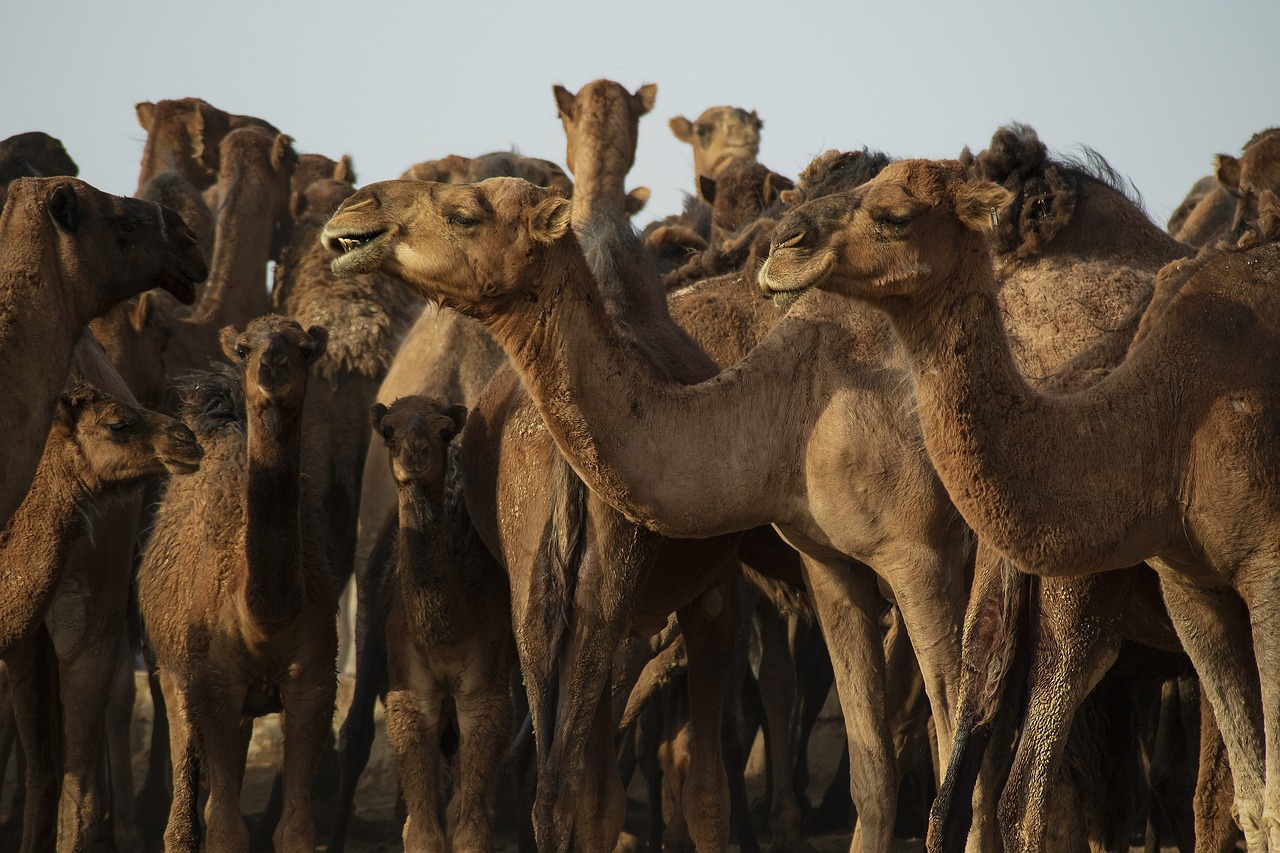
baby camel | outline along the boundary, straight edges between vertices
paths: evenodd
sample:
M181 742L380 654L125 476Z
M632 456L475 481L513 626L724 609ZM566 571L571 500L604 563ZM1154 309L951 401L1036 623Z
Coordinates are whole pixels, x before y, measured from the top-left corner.
M332 718L336 685L336 599L319 530L299 474L302 444L299 426L310 366L323 351L328 337L322 327L304 330L292 320L271 315L251 321L243 333L231 326L222 331L222 345L239 371L197 375L184 400L184 413L206 446L206 461L198 474L171 480L139 571L139 604L155 653L170 720L175 790L165 837L165 851L196 851L200 843L195 809L200 766L208 773L210 793L205 809L209 850L247 851L249 839L238 805L253 717L284 711L284 813L274 836L275 850L312 853L316 844L310 797L317 754Z
M449 808L454 828L453 850L490 850L490 814L500 766L509 745L512 709L509 681L516 660L506 576L474 532L463 500L456 452L449 444L462 427L468 410L460 405L446 406L428 397L412 396L396 400L391 407L375 403L369 411L374 428L386 443L399 498L399 553L395 579L387 583L386 628L388 654L387 735L396 758L409 812L403 832L406 851L449 850L437 813L441 779L440 737L449 722L451 698L460 734L456 794Z
M892 165L854 193L803 204L779 224L760 281L765 289L786 298L814 286L874 304L886 312L910 356L926 447L955 505L982 540L1017 563L1050 575L1121 568L1147 559L1158 571L1169 612L1219 718L1232 767L1239 818L1250 851L1280 850L1280 611L1277 528L1280 523L1280 372L1272 358L1280 319L1280 243L1236 251L1209 251L1181 267L1180 283L1122 365L1097 384L1079 393L1051 397L1031 390L1014 367L995 295L996 288L986 236L1010 198L1007 190L987 182L968 182L959 163L910 161Z

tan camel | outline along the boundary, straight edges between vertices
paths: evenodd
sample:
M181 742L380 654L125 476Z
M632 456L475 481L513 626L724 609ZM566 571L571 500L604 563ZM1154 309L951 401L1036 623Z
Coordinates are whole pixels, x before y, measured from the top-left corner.
M706 110L693 122L682 116L676 116L669 121L669 126L676 138L693 146L695 181L699 198L710 201L705 191L704 181L714 182L729 163L738 160L755 161L758 154L763 123L754 110L750 112L740 108L727 106L716 106Z
M465 422L466 408L411 396L387 406L375 403L370 412L373 428L386 444L400 502L397 567L386 592L390 600L385 613L388 647L387 735L395 756L409 812L403 835L406 851L491 849L491 812L500 768L510 745L512 720L511 677L516 662L506 576L473 532L463 500L456 456L449 443ZM448 844L437 813L443 777L439 740L452 719L456 721L460 738L449 819L452 839Z
M107 195L74 178L25 179L12 182L0 219L0 289L11 312L21 306L23 323L6 323L0 333L0 365L11 378L13 404L0 409L0 428L6 436L0 491L0 519L7 520L20 503L33 476L66 375L74 345L90 319L143 290L160 285L187 302L193 297L192 283L204 278L207 272L193 236L174 212L138 201Z
M217 232L209 268L209 281L195 309L181 309L164 300L146 297L120 307L91 324L94 331L142 404L161 410L173 410L173 402L165 399L172 379L188 371L204 369L219 355L218 330L228 323L241 324L270 310L265 271L281 222L289 219L290 181L296 159L288 137L249 126L226 133L220 145L218 186L224 202L217 215Z
M1226 154L1216 155L1214 176L1200 180L1170 219L1169 230L1176 238L1197 247L1205 246L1218 238L1236 240L1258 215L1258 199L1264 191L1280 193L1280 128L1269 128L1253 135L1243 148L1239 157Z
M575 180L574 228L589 220L591 209L597 205L635 215L643 208L651 192L645 186L626 192L622 182L634 162L640 117L651 111L656 100L657 84L646 84L631 94L615 82L603 79L590 82L575 94L557 84L553 91L567 138L566 163ZM605 138L591 130L609 127L611 135ZM615 107L626 111L624 116L615 116L611 112ZM629 138L616 138L615 133Z
M317 754L331 723L335 697L336 601L319 526L300 474L302 442L299 427L309 368L325 347L325 332L273 315L252 321L243 334L228 326L222 337L227 356L240 365L234 378L222 373L197 375L184 405L207 452L200 473L171 479L138 573L139 604L155 654L169 715L174 773L174 797L165 836L166 850L197 850L200 836L196 822L197 766L208 775L210 794L204 811L209 849L246 851L249 838L238 807L250 726L254 717L284 711L284 813L273 838L277 851L313 851L316 837L309 796Z
M160 473L189 473L197 468L202 452L190 430L174 420L113 398L91 385L77 384L62 395L32 488L0 535L0 572L6 604L0 631L0 646L13 684L18 727L28 761L23 850L50 849L59 833L57 816L62 813L61 842L65 850L88 851L102 808L93 785L102 733L101 711L115 656L115 646L122 638L128 561L117 596L106 595L109 585L69 564L74 546L84 539L113 496L126 493L143 478ZM92 645L97 689L78 674L86 662L76 660L86 642ZM116 615L87 612L94 608L77 593L91 591L96 584L105 597L92 603L104 611L115 605ZM114 625L114 635L101 636L94 623L104 619ZM83 742L91 727L96 735Z
M891 166L878 179L845 199L812 202L781 222L761 283L773 292L792 293L814 285L874 302L887 313L911 355L927 449L958 508L993 548L1046 575L1125 567L1148 557L1159 572L1170 615L1211 699L1231 757L1239 817L1249 850L1280 848L1280 795L1271 766L1280 760L1280 704L1265 700L1276 688L1273 618L1277 474L1269 453L1277 378L1264 357L1279 309L1270 284L1280 262L1280 246L1273 243L1238 252L1208 252L1186 267L1184 281L1158 323L1111 375L1081 394L1050 398L1032 391L1011 364L993 297L994 285L984 238L1010 197L991 183L967 182L958 164L915 161ZM1088 442L1094 453L1062 455L1063 439Z

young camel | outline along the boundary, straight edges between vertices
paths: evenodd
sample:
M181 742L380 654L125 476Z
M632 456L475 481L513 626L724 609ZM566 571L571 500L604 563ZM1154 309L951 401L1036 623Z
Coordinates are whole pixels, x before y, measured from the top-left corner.
M437 810L443 776L439 740L454 717L460 733L454 797L449 807L453 849L485 851L491 848L490 816L499 770L510 744L512 713L510 682L516 658L506 577L474 533L463 502L457 456L449 444L465 423L466 408L421 397L406 397L388 407L376 403L369 413L375 431L385 443L400 498L397 570L385 589L390 600L384 611L388 644L387 736L394 752L408 808L403 840L407 851L448 850Z
M913 161L893 165L876 180L845 198L811 202L781 222L759 280L771 292L790 296L814 286L872 302L886 312L910 356L927 448L957 507L986 543L1019 564L1049 576L1121 568L1146 559L1157 569L1169 611L1221 724L1233 772L1240 823L1250 850L1280 850L1280 732L1275 614L1276 523L1280 507L1280 462L1274 451L1280 374L1263 354L1275 348L1274 330L1280 311L1272 282L1280 271L1280 245L1273 243L1242 251L1207 253L1185 266L1179 288L1121 366L1087 391L1052 398L1033 391L1014 367L993 297L995 285L985 238L1009 199L1007 190L986 182L967 182L960 164ZM1063 456L1063 441L1077 441L1087 451Z
M101 734L100 703L90 716L74 705L90 697L89 687L75 673L75 653L82 641L76 629L103 643L92 657L98 683L97 699L104 700L115 655L105 641L120 641L124 606L123 596L115 596L119 617L82 612L86 605L64 586L71 579L76 587L92 585L93 578L67 578L68 558L113 497L129 493L141 479L163 473L184 474L197 470L203 453L190 430L179 422L111 397L91 385L78 383L61 396L32 487L0 536L0 593L7 604L0 616L0 649L12 683L18 728L25 755L28 792L23 819L23 851L51 849L57 836L60 791L63 799L62 840L66 850L88 850L101 811L92 782ZM98 726L88 748L74 742L82 732L61 730L62 719L75 719L82 730ZM116 630L98 638L94 622L104 617ZM68 695L72 686L79 686L85 696ZM63 792L65 768L71 790ZM60 582L64 584L61 597L54 598ZM110 607L109 596L97 603Z
M246 851L249 837L240 814L239 799L253 717L284 711L284 813L274 835L275 849L295 853L315 850L315 829L309 797L317 754L331 723L336 685L336 599L316 518L300 477L302 440L299 425L310 367L326 346L323 328L304 329L287 318L271 315L252 321L242 334L230 326L221 333L225 353L238 364L238 381L223 374L199 374L185 404L207 451L200 473L171 480L139 571L139 603L155 655L170 720L175 790L165 837L166 850L195 851L199 844L196 808L198 766L208 773L210 794L204 811L209 849Z
M0 300L9 312L21 311L22 323L5 323L0 331L0 366L13 391L0 409L0 432L6 437L0 461L0 522L6 522L21 502L34 475L76 343L89 320L121 301L158 285L189 304L194 295L193 284L208 274L194 237L176 214L159 206L105 194L74 178L22 178L11 183L0 218Z

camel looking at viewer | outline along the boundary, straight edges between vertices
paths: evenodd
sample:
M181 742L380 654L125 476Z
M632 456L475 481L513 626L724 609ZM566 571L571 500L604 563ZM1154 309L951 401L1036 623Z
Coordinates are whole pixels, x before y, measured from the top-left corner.
M209 849L244 851L250 841L238 807L248 741L245 731L255 716L284 711L283 814L274 836L275 850L301 853L316 848L310 793L317 756L331 723L336 687L336 597L326 560L325 543L300 474L302 440L299 427L310 367L326 344L323 328L304 330L294 321L271 315L252 321L242 334L230 326L221 333L226 355L240 367L235 373L196 374L185 401L186 413L207 449L200 472L171 479L138 574L139 606L152 643L169 716L175 792L165 835L166 850L196 851L200 836L195 818L198 770L208 775L210 793L205 812Z
M14 392L0 411L0 432L6 437L0 463L0 523L7 521L21 502L34 475L71 360L72 350L88 322L115 304L152 287L162 287L187 304L194 298L193 284L208 273L194 237L177 214L157 205L105 194L75 178L21 178L10 184L0 219L0 291L7 312L21 311L22 322L4 323L0 331L0 363Z
M996 226L1011 194L991 182L966 182L963 166L948 162L908 161L890 166L875 180L849 195L805 204L780 223L759 281L766 290L787 299L815 286L872 303L884 310L910 356L926 447L953 501L981 539L1018 564L1049 576L1121 568L1146 560L1157 569L1172 620L1218 715L1233 771L1239 817L1249 850L1280 850L1280 664L1276 527L1280 517L1280 465L1275 424L1280 413L1280 370L1266 354L1274 350L1280 303L1273 284L1280 269L1280 244L1270 243L1239 251L1208 251L1182 267L1182 282L1158 319L1115 371L1084 392L1050 397L1032 390L1013 366L994 294L996 285L985 235ZM1085 450L1063 455L1064 442Z
M695 182L699 198L709 201L708 186L712 185L726 166L735 161L742 160L754 162L758 155L763 122L755 112L729 106L717 106L706 109L693 123L683 116L672 117L668 125L677 139L693 147Z

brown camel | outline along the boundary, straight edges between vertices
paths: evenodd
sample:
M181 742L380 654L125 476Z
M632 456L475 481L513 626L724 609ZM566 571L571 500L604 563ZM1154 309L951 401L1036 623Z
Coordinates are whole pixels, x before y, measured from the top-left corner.
M173 402L165 399L172 379L190 370L204 369L219 355L218 330L228 323L242 324L270 310L265 271L281 221L289 219L290 181L296 159L288 137L247 126L227 133L220 145L218 187L224 201L217 215L217 231L209 269L209 281L196 308L188 310L148 296L122 306L92 323L94 331L142 404L161 410L173 410Z
M471 183L494 177L519 177L539 186L557 187L565 197L572 197L573 182L559 166L547 160L522 156L514 152L493 152L472 158L459 155L450 155L440 159L414 164L401 175L401 179L427 180L445 183Z
M128 532L122 571L108 571L109 528L97 532L102 560L72 560L73 552L101 515L117 524L116 514L106 514L113 496L127 494L141 480L153 474L188 473L197 469L202 452L190 430L176 421L111 397L91 385L77 384L62 395L31 491L0 534L0 556L6 605L0 633L0 645L13 685L18 727L27 758L27 795L23 823L23 851L51 849L60 833L62 850L88 851L103 810L95 780L103 727L101 713L110 684L116 646L122 639L133 535ZM138 503L126 502L136 516ZM116 574L115 581L97 574Z
M139 192L159 173L170 170L179 172L199 190L207 190L217 182L220 169L220 148L223 138L233 130L243 127L257 127L275 135L280 131L266 121L250 116L229 114L198 98L183 98L155 102L144 101L136 104L135 111L139 124L148 133L142 156L138 187Z
M1219 238L1237 240L1251 221L1257 221L1259 198L1264 191L1280 193L1280 128L1269 128L1253 135L1243 148L1239 157L1220 153L1215 159L1215 175L1201 181L1170 219L1169 230L1177 239L1197 247L1204 246Z
M869 300L886 312L910 354L927 449L958 508L992 548L1045 575L1120 568L1147 558L1158 570L1170 615L1210 697L1230 754L1239 818L1249 849L1280 849L1280 797L1273 765L1280 760L1280 703L1269 700L1277 685L1274 616L1275 536L1280 473L1271 459L1277 376L1265 357L1280 310L1271 285L1280 265L1280 244L1269 243L1242 251L1208 252L1184 267L1184 280L1157 324L1114 372L1082 393L1051 398L1032 391L1013 367L993 297L994 281L985 239L1010 196L996 184L966 181L959 164L914 161L893 166L847 199L810 202L781 223L760 281L773 292L792 293L814 286ZM1061 442L1075 438L1093 450L1063 458Z
M7 184L20 177L78 176L78 168L59 140L43 132L34 131L15 135L0 141L0 207L3 206Z
M386 444L400 502L397 567L386 591L390 600L385 612L388 642L387 735L395 755L408 810L403 839L406 851L491 849L491 812L500 768L510 743L512 718L510 683L516 657L510 618L510 603L505 574L473 532L463 501L457 458L449 443L465 422L466 408L419 397L407 397L387 407L376 403L369 413L375 431ZM443 776L439 740L453 718L461 735L449 819L453 841L448 845L437 812Z
M711 202L705 192L704 181L714 182L729 163L738 160L755 161L759 151L760 135L763 123L754 110L750 112L737 107L717 106L706 110L693 122L682 116L676 116L669 121L669 126L676 138L692 146L694 157L694 168L698 197Z
M567 138L566 163L575 180L574 227L579 227L589 219L592 209L598 205L634 216L642 210L651 192L645 186L626 192L622 183L634 160L640 117L651 111L656 100L657 84L645 84L632 95L615 82L601 79L589 83L575 94L557 84L552 89ZM585 129L608 127L616 134L628 135L628 138L603 138ZM612 116L610 109L626 110L623 116ZM619 155L629 151L629 159L623 160Z
M21 307L23 323L6 323L0 334L0 367L11 377L12 403L0 410L0 428L6 436L0 504L0 519L7 521L22 500L34 474L69 366L73 347L90 319L145 289L161 286L188 303L193 295L192 283L205 277L206 269L192 234L173 211L139 201L107 195L74 178L26 178L12 182L0 218L0 287L12 312Z
M184 405L207 452L199 473L171 479L139 570L139 604L155 654L169 714L175 794L165 835L166 850L197 850L200 836L196 822L197 768L208 775L210 794L204 811L209 849L246 851L249 837L240 814L239 801L251 719L271 712L284 711L284 813L274 835L275 850L312 852L316 839L309 795L317 754L331 723L335 697L336 601L318 521L300 475L302 442L299 427L309 368L325 347L324 329L304 330L292 320L273 315L252 321L243 334L228 326L222 336L226 355L240 365L234 377L221 373L197 374Z

